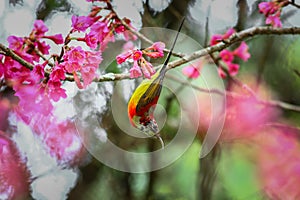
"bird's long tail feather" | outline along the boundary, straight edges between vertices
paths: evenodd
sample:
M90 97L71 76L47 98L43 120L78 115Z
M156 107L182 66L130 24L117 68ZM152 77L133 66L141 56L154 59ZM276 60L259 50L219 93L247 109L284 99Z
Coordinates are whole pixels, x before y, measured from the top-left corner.
M179 27L175 38L171 48L169 52L165 61L164 62L161 72L162 73L164 74L166 72L166 68L171 56L176 43L180 32L182 27L185 20L185 18L184 16Z

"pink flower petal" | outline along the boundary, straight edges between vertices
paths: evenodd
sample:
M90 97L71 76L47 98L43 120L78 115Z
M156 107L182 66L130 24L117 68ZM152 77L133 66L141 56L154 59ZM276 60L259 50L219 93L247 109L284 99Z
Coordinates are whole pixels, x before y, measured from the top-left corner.
M228 71L231 76L235 76L238 72L240 66L238 64L232 63L226 63L228 67Z
M126 61L132 54L132 52L130 51L123 53L116 56L117 63L120 64Z
M140 68L137 63L137 61L134 61L134 65L133 66L130 70L130 77L132 78L136 78L142 76L142 73Z
M199 77L200 73L198 69L196 67L192 66L186 66L188 67L184 67L182 70L183 74L190 78L193 78L194 79Z
M138 60L142 57L142 51L140 50L135 50L132 55L133 60L137 61Z
M249 52L248 51L249 48L247 44L243 41L238 48L234 50L233 54L237 56L243 60L243 61L247 61L250 57L251 56Z
M232 62L234 58L234 56L232 52L226 49L225 49L221 51L219 55L220 55L220 56L224 62Z

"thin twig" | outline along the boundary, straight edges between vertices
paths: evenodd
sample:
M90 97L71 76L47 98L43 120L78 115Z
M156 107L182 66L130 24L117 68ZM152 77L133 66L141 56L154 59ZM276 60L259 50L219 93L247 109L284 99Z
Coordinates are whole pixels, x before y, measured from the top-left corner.
M289 1L289 5L291 5L299 9L300 9L300 5L295 3L294 1Z
M34 68L34 65L28 62L15 53L14 51L0 43L0 50L3 51L5 56L9 56L10 57L14 60L18 62L25 67L31 70L35 69Z

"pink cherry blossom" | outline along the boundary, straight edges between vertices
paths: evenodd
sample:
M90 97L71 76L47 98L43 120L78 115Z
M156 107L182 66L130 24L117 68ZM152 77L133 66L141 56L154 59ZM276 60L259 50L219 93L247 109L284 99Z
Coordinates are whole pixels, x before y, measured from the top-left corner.
M86 65L85 67L81 69L80 74L81 72L81 76L83 80L83 88L85 88L93 81L95 77L97 67L96 69L95 67L90 65Z
M104 21L105 22L98 21L94 23L91 27L91 31L90 33L96 36L97 36L98 40L102 42L107 37L109 37L108 33L110 32L109 28L108 27L108 22Z
M229 62L227 63L226 63L228 67L228 71L231 76L233 76L237 75L238 71L240 66L239 65L234 63Z
M59 81L57 81L49 80L47 84L47 90L46 90L48 95L50 98L51 99L56 102L60 100L61 98L65 98L67 97L66 92L66 90L62 88L62 83Z
M140 61L140 66L143 73L146 78L150 79L152 75L156 74L155 73L155 69L154 71L152 64L144 59L145 58L141 58Z
M240 58L244 61L247 61L250 57L251 56L249 52L248 51L249 48L247 44L243 41L238 48L233 51L233 53L234 55L239 57Z
M230 27L224 35L223 34L223 39L227 39L235 33L235 29L231 28Z
M48 80L46 88L46 92L49 98L56 102L61 98L65 98L67 97L65 89L62 88L62 84L61 81L65 79L65 69L63 65L56 65L50 75L50 79Z
M84 67L82 67L80 71L83 81L83 86L84 88L92 82L96 76L96 70L98 69L99 65L102 61L102 59L101 52L91 52L87 51L86 54L86 59L87 57L85 64L84 62Z
M60 82L60 81L65 79L65 70L63 66L64 65L56 65L50 75L50 80L54 81L55 82Z
M85 55L86 59L85 60L86 64L93 66L96 68L98 68L103 59L102 56L102 55L101 51L85 51Z
M141 50L135 50L132 54L133 61L134 59L136 61L141 59L142 55L143 54Z
M124 25L121 25L115 28L115 32L119 34L119 33L123 33L126 29L125 29Z
M281 28L282 26L282 24L280 18L280 12L279 14L273 15L269 15L266 19L266 24L270 24L271 25L275 28Z
M216 44L222 41L223 37L223 36L219 34L216 34L212 36L210 42L210 44L211 46Z
M42 54L46 55L50 54L49 53L50 46L44 41L40 42L41 41L37 41L36 44L37 48Z
M156 72L153 68L152 64L145 60L144 56L143 55L155 58L164 56L163 52L165 45L165 44L161 42L157 42L155 43L149 47L142 50L136 49L138 50L129 50L123 53L116 56L117 63L120 64L124 62L128 59L130 58L134 60L134 65L131 69L130 74L131 72L131 77L137 77L141 75L141 70L146 78L151 78L151 76ZM138 69L137 65L139 65L141 69Z
M21 51L23 48L24 42L24 38L19 37L15 36L11 35L13 36L9 36L7 39L7 40L9 44L9 48L11 48L13 50L17 51Z
M96 71L102 61L102 59L101 52L82 51L81 47L78 47L74 48L74 47L66 53L64 57L65 58L65 62L61 64L66 71L73 74L75 82L80 89L84 88L93 81L93 80L96 76ZM83 80L83 84L82 85L81 79Z
M19 102L16 111L18 115L25 123L29 124L33 118L33 116L40 115L48 116L51 112L53 108L53 106L50 100L52 98L50 92L49 94L48 84L46 85L43 83L39 83L35 82L36 78L31 78L36 74L32 73L30 77L26 79L22 82L15 83L12 88L16 91L15 94L19 99ZM54 82L51 79L50 82ZM55 96L54 99L56 98Z
M84 31L83 32L92 25L93 21L90 17L84 16L79 16L73 15L72 18L72 25L73 29L80 32L80 31Z
M85 51L79 46L77 47L71 47L70 50L65 52L64 57L65 61L71 62L75 62L79 64L83 64L85 59L86 59L85 55Z
M116 56L117 63L120 64L124 62L132 55L132 51L127 51L129 52L125 52Z
M154 51L163 52L163 51L165 48L165 44L162 42L157 42L153 43L153 45L149 48L153 48Z
M127 41L133 40L132 41L139 39L138 38L135 34L134 34L131 32L127 30L123 32L124 39ZM127 25L132 28L134 30L136 30L134 27L129 24Z
M89 47L93 49L95 49L98 45L98 39L96 34L92 32L91 32L87 34L86 33L84 40Z
M46 38L51 40L56 44L63 44L64 42L64 40L62 34L54 34L56 35L47 36L43 36L43 38Z
M33 76L35 79L37 83L42 79L44 78L44 69L47 64L47 62L46 60L43 64L39 64L35 65L34 69L32 71Z
M142 76L142 73L140 68L137 63L137 61L134 61L134 65L133 66L130 70L130 78L136 78Z
M278 28L282 27L282 24L280 19L282 8L283 7L289 4L289 1L274 1L276 0L269 2L262 2L258 5L260 12L264 14L266 18L266 19L265 23L271 25L276 28Z
M81 65L76 62L65 62L64 65L65 68L68 73L72 73L80 70L81 69Z
M151 51L149 52L145 52L145 56L146 55L152 58L157 58L165 56L164 55L164 53L160 52Z
M154 58L163 57L164 55L163 51L165 48L165 44L162 42L156 42L154 43L149 47L144 50L143 51L144 54L152 58Z
M37 37L41 37L45 35L44 34L48 31L48 29L47 27L42 20L36 20L34 24L34 28L33 30L35 34Z
M224 35L218 34L216 34L212 36L210 41L210 45L214 45L220 42L225 39L228 39L231 35L235 33L235 30L232 28L228 29L227 31Z
M23 66L16 61L15 61L10 57L8 57L6 56L3 63L4 68L3 69L4 77L7 79L11 79L17 81L18 79L22 79L22 77L26 77L29 75L30 71L29 69Z
M196 67L192 66L186 66L188 67L184 67L182 70L183 74L190 78L193 78L194 79L199 77L200 73L198 69Z
M274 14L278 9L278 5L277 7L275 3L271 1L272 2L262 2L258 5L259 9L259 11L265 15L266 16Z
M220 55L220 56L224 62L232 62L234 58L234 54L230 51L226 49L225 49L221 51L219 55Z

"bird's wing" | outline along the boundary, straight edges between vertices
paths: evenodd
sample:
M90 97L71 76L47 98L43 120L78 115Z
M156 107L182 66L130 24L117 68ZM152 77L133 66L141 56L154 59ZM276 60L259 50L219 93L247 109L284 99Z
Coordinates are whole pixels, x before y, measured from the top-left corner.
M162 89L162 85L163 77L159 76L152 82L147 84L150 84L146 91L144 93L139 100L136 107L136 112L139 113L141 112L139 111L144 111L148 112L151 107L156 104L160 95Z

